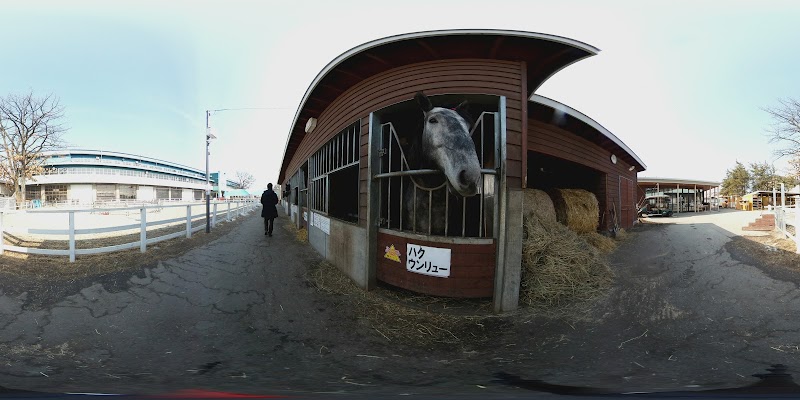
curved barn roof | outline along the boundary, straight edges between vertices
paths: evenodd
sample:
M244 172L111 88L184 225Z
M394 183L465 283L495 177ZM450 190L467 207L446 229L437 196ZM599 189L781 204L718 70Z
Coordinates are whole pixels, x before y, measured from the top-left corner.
M525 61L527 65L527 86L529 96L551 76L563 68L581 59L597 54L599 49L575 40L559 36L523 31L487 29L459 29L418 32L396 35L368 42L347 51L326 65L315 78L305 93L296 112L285 148L284 155L278 182L284 181L287 166L305 135L304 128L309 117L316 117L341 94L361 81L384 71L406 65L435 60L467 58L493 59L511 61Z
M530 101L539 105L548 107L552 112L559 111L578 121L582 125L591 129L570 129L575 133L599 145L627 162L628 164L637 166L640 172L647 168L643 161L623 142L612 133L596 121L582 113L564 104L543 96L534 94L530 97ZM529 107L529 113L536 112L534 107Z

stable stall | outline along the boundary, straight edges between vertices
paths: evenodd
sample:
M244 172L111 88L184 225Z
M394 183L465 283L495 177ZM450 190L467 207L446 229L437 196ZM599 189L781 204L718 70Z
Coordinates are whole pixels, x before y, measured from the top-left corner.
M522 235L523 190L527 183L539 184L549 178L531 172L531 167L559 168L571 186L592 187L603 197L604 211L611 202L623 213L630 204L626 197L619 201L619 185L635 187L635 173L645 167L620 141L579 113L570 109L565 124L543 121L555 102L531 95L547 78L571 63L598 53L596 48L568 38L529 32L497 30L449 30L405 34L372 41L347 51L327 65L312 82L298 108L286 146L278 181L285 188L284 205L297 227L307 227L310 245L366 290L380 283L440 297L492 297L496 312L515 309L518 302ZM468 175L473 193L465 197L453 187L457 184L447 172L416 161L421 153L416 146L421 131L428 128L415 93L424 92L432 105L446 114L452 109L461 113L460 103L467 101L470 109L464 121L478 164ZM566 141L577 147L587 146L615 167L593 165L567 151L552 151L541 144ZM466 181L466 169L455 175ZM595 170L587 177L582 174L587 167ZM624 226L633 220L624 216ZM608 189L612 180L616 189Z

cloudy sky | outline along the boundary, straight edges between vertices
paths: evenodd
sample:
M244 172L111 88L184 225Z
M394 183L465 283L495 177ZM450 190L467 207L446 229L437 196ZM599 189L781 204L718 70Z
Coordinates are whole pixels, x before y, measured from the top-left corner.
M413 1L167 1L1 1L0 37L4 37L0 65L0 95L30 91L58 96L66 110L67 140L73 147L120 151L173 161L197 168L204 168L205 109L252 109L215 112L210 122L218 139L212 143L211 170L248 171L257 176L256 190L276 180L290 125L303 94L317 73L336 56L362 43L396 34L427 30L466 28L514 29L566 36L600 48L600 54L566 68L545 83L537 93L567 104L598 121L626 143L649 167L642 175L719 181L735 162L768 161L783 169L786 160L776 159L764 133L771 120L761 108L775 106L780 98L800 97L800 54L797 41L800 1L674 1L666 2L614 1Z

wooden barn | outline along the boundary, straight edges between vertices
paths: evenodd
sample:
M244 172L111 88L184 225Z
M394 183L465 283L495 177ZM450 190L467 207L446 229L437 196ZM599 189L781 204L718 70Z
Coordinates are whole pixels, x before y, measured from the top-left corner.
M381 282L421 293L441 296L492 298L497 313L518 307L521 267L523 188L584 188L599 197L601 229L609 226L609 210L613 209L622 227L629 228L635 220L636 173L646 168L639 158L616 137L586 115L554 101L534 94L537 88L560 69L599 52L595 47L571 39L538 33L498 30L449 30L404 34L373 41L349 50L328 64L314 79L299 105L287 142L278 181L283 189L283 206L298 227L308 229L308 239L313 248L366 290ZM446 126L469 127L458 135L475 147L469 168L453 174L415 160L430 149L414 147L435 122L433 114L458 118L465 123ZM459 181L469 181L470 192L464 196ZM427 96L423 102L414 97L419 91ZM468 112L459 104L468 101Z

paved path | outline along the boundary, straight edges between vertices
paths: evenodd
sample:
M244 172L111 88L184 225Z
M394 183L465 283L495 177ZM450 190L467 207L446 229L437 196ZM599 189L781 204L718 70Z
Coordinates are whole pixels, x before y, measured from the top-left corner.
M554 320L523 314L507 317L493 341L484 347L440 346L428 350L386 341L342 306L341 298L316 292L302 277L318 258L308 245L298 244L282 226L288 222L283 215L276 223L275 237L264 237L262 219L252 215L223 238L131 277L122 290L108 292L101 281L40 310L26 308L26 295L12 297L0 294L0 385L22 389L148 393L183 388L208 388L249 392L314 391L377 393L461 393L474 396L508 389L492 380L500 372L556 383L634 389L737 386L754 382L750 376L772 363L796 364L800 354L797 318L800 302L797 273L773 279L764 269L731 256L732 233L702 218L677 218L641 227L611 258L618 280L607 297L597 300L583 320Z

